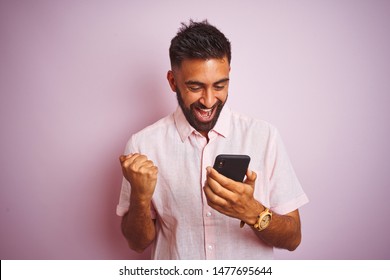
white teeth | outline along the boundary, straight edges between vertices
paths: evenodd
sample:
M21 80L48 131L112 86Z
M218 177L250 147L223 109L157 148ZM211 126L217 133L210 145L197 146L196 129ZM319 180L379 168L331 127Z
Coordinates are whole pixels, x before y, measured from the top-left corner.
M207 113L207 117L209 117L210 116L212 112L212 108L210 109L200 109L201 111Z

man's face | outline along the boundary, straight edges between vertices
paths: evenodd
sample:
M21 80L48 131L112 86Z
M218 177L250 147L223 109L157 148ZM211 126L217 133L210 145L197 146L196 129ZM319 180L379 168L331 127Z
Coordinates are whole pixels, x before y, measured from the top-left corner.
M211 59L207 60L199 59L184 60L180 67L176 67L171 71L168 72L168 80L172 89L177 95L178 102L187 120L194 128L205 136L213 128L217 121L220 113L227 99L228 93L230 66L226 57L222 59Z

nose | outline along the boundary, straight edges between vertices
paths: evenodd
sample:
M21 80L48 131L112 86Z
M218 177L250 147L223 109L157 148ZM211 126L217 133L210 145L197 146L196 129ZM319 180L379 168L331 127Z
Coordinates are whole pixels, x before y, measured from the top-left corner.
M202 96L200 101L202 105L203 105L207 108L209 108L213 107L216 102L216 96L212 89L206 89Z

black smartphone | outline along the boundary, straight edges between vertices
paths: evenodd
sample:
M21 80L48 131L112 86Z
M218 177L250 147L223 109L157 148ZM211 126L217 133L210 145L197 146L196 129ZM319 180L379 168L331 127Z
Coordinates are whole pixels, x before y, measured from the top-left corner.
M221 154L216 157L215 162L213 168L223 175L235 181L242 182L244 179L249 165L250 159L249 155L226 154Z

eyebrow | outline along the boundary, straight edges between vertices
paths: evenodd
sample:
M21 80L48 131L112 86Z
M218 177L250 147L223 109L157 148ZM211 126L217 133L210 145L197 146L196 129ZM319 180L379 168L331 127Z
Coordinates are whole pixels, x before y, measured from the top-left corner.
M187 85L197 85L202 86L206 84L199 81L193 80L189 80L184 83ZM223 78L223 79L217 81L212 84L214 85L222 83L227 82L231 79L227 78Z

